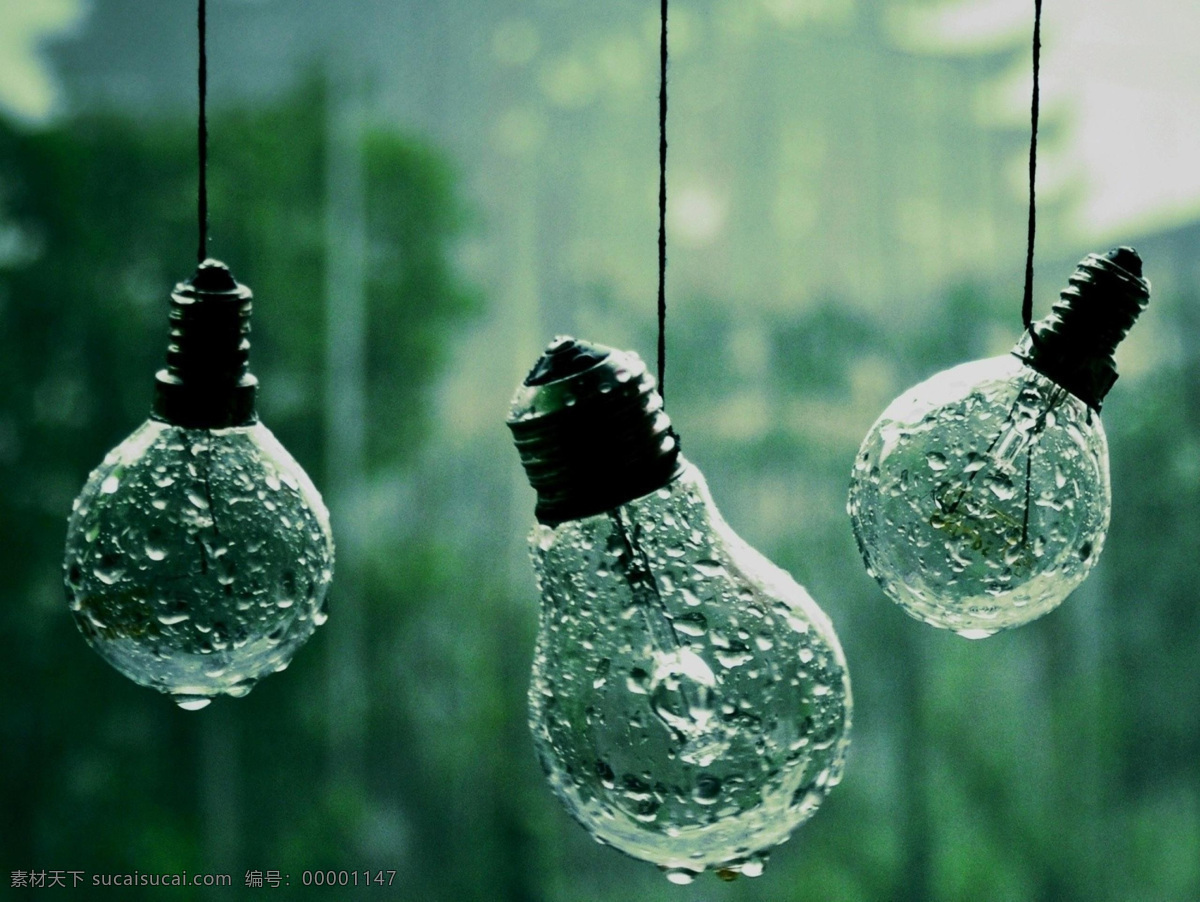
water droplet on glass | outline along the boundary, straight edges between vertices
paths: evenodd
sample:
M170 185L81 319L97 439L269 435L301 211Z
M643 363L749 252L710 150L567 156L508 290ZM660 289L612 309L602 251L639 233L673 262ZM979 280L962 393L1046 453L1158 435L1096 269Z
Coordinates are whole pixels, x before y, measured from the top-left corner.
M717 659L724 668L734 668L739 667L753 660L753 655L748 648L741 646L725 649L718 649L715 654Z
M741 865L740 871L742 875L749 878L753 878L761 876L764 871L766 860L766 854L760 853L751 857Z
M722 784L718 778L710 774L703 774L696 779L693 796L697 802L703 805L712 805L718 801L721 791Z
M238 695L292 657L322 618L309 612L322 610L331 577L332 543L321 498L288 454L262 424L210 433L149 421L122 443L90 477L72 512L68 530L64 573L69 603L78 609L76 620L90 645L117 669L139 683L171 694L184 707L195 710L219 694ZM248 486L264 485L268 475L283 469L294 473L291 486L274 494L274 511L256 501ZM291 597L293 610L280 610L274 600Z
M97 567L93 571L97 580L106 585L113 585L122 579L125 573L125 568L119 565L113 564L113 565Z
M664 868L663 870L667 880L676 885L687 885L692 883L697 876L697 872L683 868Z
M705 870L741 866L755 850L779 843L815 810L828 786L815 787L813 804L797 809L792 803L795 786L824 769L842 770L849 713L849 688L840 651L822 613L790 578L714 526L701 478L690 467L668 486L607 513L531 532L531 547L544 602L529 696L535 746L552 786L573 814L600 840L662 867L681 884ZM799 737L807 743L799 753L787 747ZM818 699L811 690L818 682L828 691Z
M1054 608L1085 578L1097 555L1081 560L1077 550L1086 541L1099 547L1107 530L1110 499L1106 442L1100 420L1079 400L1010 354L955 367L904 393L884 412L868 434L856 459L847 505L866 567L887 593L915 618L976 638L1030 621ZM894 490L906 473L909 481L903 489ZM880 461L877 473L865 460ZM887 460L880 460L880 448L888 449Z
M1006 474L998 473L988 477L985 481L986 488L997 498L1003 501L1011 500L1016 495L1016 488L1010 478Z
M207 707L213 700L209 697L193 695L174 695L173 699L178 706L183 709L189 711L197 711Z
M629 692L635 694L648 694L649 689L650 677L649 672L637 666L629 674L626 685Z
M965 638L975 640L987 638L994 634L995 630L977 629L964 629L956 630L957 634Z
M674 629L680 634L692 637L701 637L707 632L707 619L703 613L698 611L691 611L673 620Z

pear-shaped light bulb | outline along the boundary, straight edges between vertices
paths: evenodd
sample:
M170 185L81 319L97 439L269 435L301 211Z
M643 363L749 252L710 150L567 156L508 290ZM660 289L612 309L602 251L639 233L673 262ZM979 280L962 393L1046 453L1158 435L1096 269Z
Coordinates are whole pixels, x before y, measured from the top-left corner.
M508 422L538 500L530 547L543 602L529 694L531 728L538 754L551 786L574 817L599 841L663 868L674 882L685 883L707 868L727 876L760 874L768 852L811 815L842 775L851 715L851 691L843 653L829 620L800 585L734 534L717 511L701 473L683 458L652 378L636 355L562 338L554 341L517 392Z
M282 670L325 617L324 601L332 577L333 545L326 508L308 476L253 412L257 380L247 372L250 290L237 283L224 265L209 259L173 293L168 367L158 373L153 416L104 458L77 498L68 525L64 571L69 606L85 639L106 661L135 682L168 693L186 710L202 709L216 695L243 696L263 675Z
M1085 578L1099 558L1110 519L1111 498L1107 444L1099 413L1101 401L1117 378L1112 353L1150 298L1137 252L1119 247L1103 256L1091 254L1080 263L1050 315L1031 328L1010 354L963 364L936 375L897 398L870 428L853 467L848 509L866 566L887 594L912 616L971 638L982 638L1040 617L1060 604Z

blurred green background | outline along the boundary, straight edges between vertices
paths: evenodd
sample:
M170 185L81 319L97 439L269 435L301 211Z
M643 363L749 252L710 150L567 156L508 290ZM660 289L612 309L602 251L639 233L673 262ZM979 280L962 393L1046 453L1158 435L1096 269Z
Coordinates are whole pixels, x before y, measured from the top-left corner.
M113 899L213 899L241 895L515 902L646 899L874 902L1200 901L1200 295L1200 83L1194 56L1200 11L1190 0L1047 4L1036 314L1042 316L1081 255L1123 242L1141 251L1155 297L1118 357L1123 376L1105 404L1114 489L1113 524L1101 564L1060 610L1029 626L976 644L920 625L889 603L863 571L843 508L851 461L864 432L893 395L961 360L1004 352L1017 339L1024 256L1030 4L989 0L676 0L672 3L667 408L732 527L807 586L833 619L848 656L857 704L847 779L756 879L671 886L652 868L592 843L544 787L527 734L524 697L539 605L524 547L534 505L503 422L510 393L551 335L564 332L653 356L657 256L657 2L547 0L209 0L212 249L256 294L252 357L263 418L325 491L339 547L330 618L292 665L245 697L190 714L111 671L77 634L63 599L59 568L68 509L91 467L145 418L165 349L167 292L195 266L195 8L188 0L4 0L0 5L0 564L7 596L0 606L0 896L16 871L230 873L233 888L120 889ZM301 888L300 873L320 869L396 871L392 888ZM248 870L290 874L290 888L245 888Z

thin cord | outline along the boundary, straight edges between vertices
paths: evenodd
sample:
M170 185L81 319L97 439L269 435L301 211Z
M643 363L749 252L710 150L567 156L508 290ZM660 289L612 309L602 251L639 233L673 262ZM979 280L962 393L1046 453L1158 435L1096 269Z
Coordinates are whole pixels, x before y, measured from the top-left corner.
M199 240L197 256L199 264L207 258L208 230L207 163L208 142L206 108L207 80L206 31L206 0L198 0L198 18L197 22L199 49L198 82L198 167L199 171L198 192L198 222Z
M665 397L665 369L666 347L665 337L666 311L665 279L666 273L666 226L667 192L666 172L667 160L667 121L668 9L668 0L661 0L660 75L659 110L659 218L658 263L658 388L660 395Z
M1032 62L1033 82L1031 112L1031 135L1029 159L1029 199L1027 252L1022 317L1024 328L1030 331L1032 324L1033 286L1034 272L1034 253L1036 226L1036 170L1040 88L1039 87L1042 0L1035 0L1035 19L1032 48Z

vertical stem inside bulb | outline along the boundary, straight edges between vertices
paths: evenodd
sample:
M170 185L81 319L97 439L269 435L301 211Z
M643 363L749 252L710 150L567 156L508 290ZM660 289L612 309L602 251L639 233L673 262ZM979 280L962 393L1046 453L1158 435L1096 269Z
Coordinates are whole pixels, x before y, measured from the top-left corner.
M1002 424L982 456L985 461L1002 461L1008 458L1014 459L1024 451L1025 460L1024 498L1020 546L1025 547L1028 543L1028 537L1031 501L1033 439L1045 431L1050 417L1068 396L1067 390L1055 384L1050 391L1048 403L1040 410L1031 427L1023 429L1017 420L1023 401L1027 400L1031 391L1036 395L1036 387L1027 379L1022 384ZM935 496L934 500L939 516L951 515L957 512L961 504L978 477L987 468L986 463L967 474L965 481L953 502L947 504L944 497ZM948 483L945 488L952 488Z
M1021 543L1022 547L1028 544L1028 532L1030 513L1031 494L1032 446L1026 449L1025 476L1025 495L1024 499Z
M623 508L617 508L608 514L621 545L623 563L619 564L629 585L635 602L640 609L656 651L662 652L679 650L680 643L656 581L643 550L636 541L636 525L628 523L629 515Z

